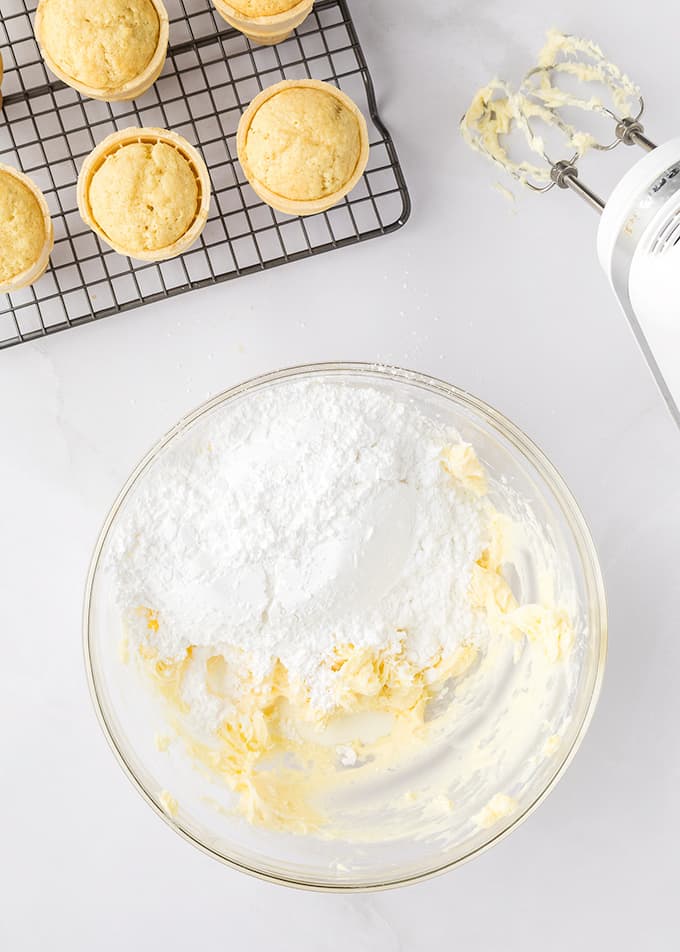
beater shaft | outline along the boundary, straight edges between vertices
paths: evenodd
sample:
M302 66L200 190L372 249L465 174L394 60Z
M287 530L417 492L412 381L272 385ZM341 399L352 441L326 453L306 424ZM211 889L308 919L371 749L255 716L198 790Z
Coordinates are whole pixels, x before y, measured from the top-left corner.
M605 204L603 200L583 183L579 180L577 167L572 163L567 161L561 161L552 166L551 171L551 178L554 184L563 189L569 188L577 194L599 213L604 210Z
M650 152L656 148L656 144L654 143L644 135L644 128L639 119L625 118L618 122L616 129L616 133L617 139L626 145L637 145Z

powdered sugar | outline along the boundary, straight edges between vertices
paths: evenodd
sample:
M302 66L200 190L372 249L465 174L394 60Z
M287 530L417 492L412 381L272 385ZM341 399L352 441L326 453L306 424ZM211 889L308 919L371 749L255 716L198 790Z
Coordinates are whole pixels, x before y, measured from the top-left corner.
M218 653L239 662L255 680L265 677L279 658L292 677L303 680L319 708L330 704L332 672L324 663L337 645L383 649L403 642L409 658L423 666L440 653L452 653L462 641L484 642L484 622L470 609L467 595L473 565L485 546L488 521L482 501L450 477L441 464L442 452L460 437L418 407L375 388L330 381L284 382L217 409L168 446L146 472L116 522L108 568L115 576L119 603L134 642L148 644L165 660L181 659L189 646L201 647L184 680L183 691L206 723L221 717L220 702L205 691L205 659ZM156 612L158 624L151 631L140 608Z

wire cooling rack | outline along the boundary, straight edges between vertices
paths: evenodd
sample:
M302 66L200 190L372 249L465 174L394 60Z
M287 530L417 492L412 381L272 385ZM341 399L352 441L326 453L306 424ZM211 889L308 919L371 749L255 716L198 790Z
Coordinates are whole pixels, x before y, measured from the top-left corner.
M190 291L390 233L405 224L410 212L409 195L391 137L379 117L373 83L345 0L317 0L313 13L289 39L274 47L258 47L225 25L208 0L165 0L170 18L170 46L164 71L154 87L134 102L112 104L86 99L47 73L34 38L32 23L35 2L0 0L0 49L5 65L3 109L0 113L0 162L23 169L44 192L54 220L55 244L48 270L33 286L9 295L0 294L0 349ZM306 77L333 82L351 96L369 119L371 147L367 171L356 189L341 203L326 213L302 219L277 213L261 202L249 186L236 159L236 128L243 109L260 90L281 80ZM119 256L83 224L77 211L76 180L83 159L104 136L128 126L158 126L174 130L199 147L208 165L213 187L210 217L199 241L184 255L166 262L149 264Z

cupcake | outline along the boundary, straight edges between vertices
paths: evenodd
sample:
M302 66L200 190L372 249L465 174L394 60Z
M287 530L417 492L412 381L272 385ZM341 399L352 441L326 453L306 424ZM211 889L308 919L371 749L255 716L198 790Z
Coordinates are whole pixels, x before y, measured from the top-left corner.
M36 13L35 26L37 40L47 66L60 79L86 96L107 101L120 101L133 99L144 93L159 76L166 58L169 30L168 16L162 0L48 0L40 0Z
M295 80L282 82L266 89L254 99L240 120L237 138L238 156L248 181L262 200L279 211L297 215L309 215L324 211L333 206L355 187L368 163L369 145L366 121L358 108L348 96L333 86L316 80Z
M314 0L213 0L215 7L224 20L243 33L250 39L260 44L273 45L287 38L306 18L312 10Z
M79 174L77 188L78 207L83 220L107 243L119 253L139 260L156 261L174 257L188 249L200 235L206 223L210 204L210 182L207 169L201 155L184 138L170 131L154 128L129 128L108 136L87 157Z
M54 243L53 227L45 197L35 184L24 174L9 166L0 164L0 292L16 291L36 281L46 269Z

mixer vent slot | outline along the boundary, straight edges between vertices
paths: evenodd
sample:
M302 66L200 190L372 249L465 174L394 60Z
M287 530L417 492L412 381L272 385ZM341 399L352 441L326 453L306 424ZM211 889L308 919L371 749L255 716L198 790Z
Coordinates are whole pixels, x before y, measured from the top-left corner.
M663 254L671 248L680 243L680 209L677 209L669 218L660 229L652 245L651 250L651 255L659 255Z

